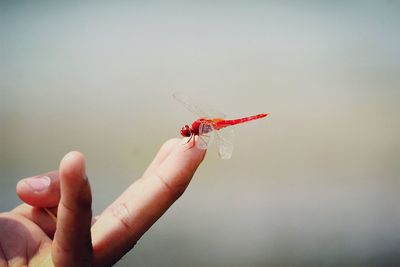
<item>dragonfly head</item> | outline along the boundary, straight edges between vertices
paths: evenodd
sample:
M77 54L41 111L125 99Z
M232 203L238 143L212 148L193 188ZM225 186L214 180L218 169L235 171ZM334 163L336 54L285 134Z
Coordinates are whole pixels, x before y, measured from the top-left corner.
M192 132L189 126L188 125L184 125L181 129L181 131L180 132L183 137L190 137L192 134Z

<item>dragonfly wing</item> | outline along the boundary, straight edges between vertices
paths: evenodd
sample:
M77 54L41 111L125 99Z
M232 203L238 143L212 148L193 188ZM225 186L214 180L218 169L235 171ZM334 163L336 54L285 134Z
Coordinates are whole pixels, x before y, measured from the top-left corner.
M211 136L199 136L196 143L197 148L204 150L207 149L209 143L210 137Z
M211 125L203 123L204 124L200 124L199 129L199 134L198 139L196 143L197 147L201 149L207 149L209 142L211 138L211 132L213 131L213 127L212 129Z
M230 127L214 131L215 133L215 141L219 156L223 159L230 159L232 155L234 147L233 145L234 133L233 129Z
M224 118L227 116L226 115L213 109L197 104L193 104L197 102L188 96L182 93L175 92L173 95L174 99L182 104L191 112L195 114L200 117L212 118L215 117L220 118Z

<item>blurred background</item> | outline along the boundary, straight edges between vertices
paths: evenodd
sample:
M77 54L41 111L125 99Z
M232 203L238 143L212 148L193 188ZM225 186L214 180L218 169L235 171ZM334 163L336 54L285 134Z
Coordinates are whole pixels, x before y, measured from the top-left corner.
M9 210L20 203L15 193L15 184L21 178L56 169L62 156L73 149L85 153L94 197L94 211L99 213L142 173L163 142L179 135L180 126L197 118L171 97L174 92L184 92L197 101L234 117L270 111L271 117L235 128L235 151L231 160L220 160L214 147L209 148L207 156L186 193L116 266L247 266L400 266L400 33L400 1L231 1L172 2L162 1L87 1L83 2L43 1L2 1L0 5L0 210Z

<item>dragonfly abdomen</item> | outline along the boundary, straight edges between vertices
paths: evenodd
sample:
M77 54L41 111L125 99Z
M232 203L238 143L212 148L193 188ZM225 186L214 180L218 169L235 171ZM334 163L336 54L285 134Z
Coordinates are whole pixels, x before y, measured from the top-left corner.
M258 119L263 118L267 116L268 116L268 112L267 114L263 113L256 115L242 118L230 120L225 120L218 122L217 121L217 125L221 128L223 128L229 126L243 123Z

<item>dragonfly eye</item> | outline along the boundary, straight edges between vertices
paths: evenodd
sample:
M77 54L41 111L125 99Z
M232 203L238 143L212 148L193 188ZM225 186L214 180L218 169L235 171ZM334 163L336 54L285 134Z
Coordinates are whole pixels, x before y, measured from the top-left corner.
M189 126L187 125L186 125L182 127L180 132L183 137L190 137L191 135L191 131Z

